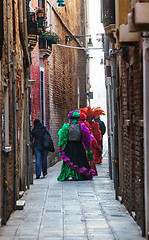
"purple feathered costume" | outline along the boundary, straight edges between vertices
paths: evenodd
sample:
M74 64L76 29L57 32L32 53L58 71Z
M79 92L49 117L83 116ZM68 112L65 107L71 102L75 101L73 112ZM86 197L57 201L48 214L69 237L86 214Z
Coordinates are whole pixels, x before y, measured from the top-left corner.
M69 115L69 118L73 119L71 124L68 123L63 125L62 129L59 132L59 148L60 156L63 161L63 162L60 175L57 179L58 181L65 180L69 180L70 178L74 180L90 180L92 179L94 174L94 170L90 168L89 163L88 165L88 160L93 160L92 153L90 150L91 140L92 142L92 136L89 131L89 130L84 123L79 124L78 122L79 116L78 111L76 114L76 111L72 111ZM87 154L86 153L85 148L88 149ZM64 147L64 150L62 150L62 147ZM87 156L88 154L88 158L87 160Z

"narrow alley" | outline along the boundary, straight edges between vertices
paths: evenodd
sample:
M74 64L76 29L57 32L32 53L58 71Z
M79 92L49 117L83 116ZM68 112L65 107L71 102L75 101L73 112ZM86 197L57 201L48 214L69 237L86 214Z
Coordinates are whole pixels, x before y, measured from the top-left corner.
M48 169L48 177L35 180L33 185L27 190L22 198L26 202L25 205L24 210L18 210L12 213L12 214L6 225L1 228L0 235L0 240L40 240L109 240L139 240L143 239L139 228L133 219L128 213L124 206L120 202L115 200L115 195L112 182L109 178L108 171L108 153L106 152L103 159L103 163L101 165L97 165L99 176L95 177L93 181L74 181L58 182L57 177L60 171L61 164L60 162Z

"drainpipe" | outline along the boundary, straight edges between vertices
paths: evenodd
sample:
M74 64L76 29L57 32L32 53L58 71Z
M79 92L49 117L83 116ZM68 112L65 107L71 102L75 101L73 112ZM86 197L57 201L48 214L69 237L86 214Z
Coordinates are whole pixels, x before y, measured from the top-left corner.
M7 221L7 173L6 154L4 150L5 145L4 142L5 141L4 138L4 116L2 113L2 137L1 141L2 139L2 143L3 159L3 212L2 223L5 225ZM1 64L0 65L0 79L1 77ZM1 60L0 62L1 63Z
M144 175L145 193L145 225L146 239L149 240L149 160L148 162L149 156L149 110L148 112L149 106L149 39L147 38L145 38L143 44L143 98L144 102L143 106L144 118Z
M90 67L89 58L86 57L89 56L90 51L88 50L85 55L86 60L85 64L86 64L85 74L85 78L86 84L85 82L86 98L85 103L90 106L91 105L90 100L89 94L90 90ZM88 35L89 31L90 31L89 26L89 0L84 0L84 5L85 21L85 35ZM85 47L87 47L87 43L85 39Z
M33 152L31 147L30 147L32 143L32 137L31 135L32 127L31 110L31 89L32 88L28 87L28 111L29 119L28 123L29 129L29 143L31 144L27 144L27 159L28 157L27 162L27 185L29 190L29 185L32 184L33 184L33 162L32 160L33 156ZM29 67L29 79L31 79L31 64ZM30 58L31 60L31 56L30 54Z
M8 66L9 74L11 70L10 63L10 21L9 6L9 0L7 0L7 33L8 37L7 35L8 39Z
M111 100L111 68L110 64L111 56L109 54L109 40L108 36L105 35L104 38L104 57L106 61L105 60L106 66L105 64L106 78L106 89L107 93L108 107L109 125L109 131L110 135L108 137L109 155L109 170L111 180L112 178L112 162L113 152L112 131L112 117Z
M2 141L3 157L3 177L4 185L3 200L3 224L6 225L7 219L7 173L6 158L6 153L4 151L4 136L2 136ZM2 119L2 127L4 127L4 119ZM2 135L4 134L3 131L4 131L2 128ZM1 117L4 118L4 116Z
M110 136L112 133L112 116L111 101L111 62L110 64L111 59L111 55L109 53L109 39L107 35L105 35L104 38L104 43L105 41L104 48L104 57L106 61L106 78L107 82L106 80L107 92L108 97L109 111L109 124ZM111 143L111 153L113 152L113 147ZM111 140L109 141L111 142ZM111 136L110 137L111 139Z
M113 160L113 144L112 137L113 139L112 130L112 114L111 99L111 76L107 76L106 79L107 96L108 100L108 107L109 123L109 128L110 136L109 134L110 147L110 151L109 151L111 154L110 159L112 158ZM110 162L109 162L111 170L112 168L112 163ZM109 65L108 67L110 67Z
M114 174L114 183L116 199L118 199L119 187L119 167L118 150L118 125L117 114L117 110L116 87L116 54L113 49L110 54L111 55L112 65L112 70L113 88L113 93L112 91L113 97L113 111L114 109L113 118L114 123L113 126L113 150Z
M14 210L16 210L16 191L17 193L16 188L16 102L15 89L16 91L15 86L15 79L14 64L14 51L12 51L12 61L11 65L13 73L12 86L13 94L12 98L13 96L13 147L14 163Z
M145 234L145 211L144 196L144 188L142 187L140 187L140 192L142 197L141 200L141 225L142 235L144 238ZM144 139L142 136L140 139L140 150L141 148L140 153L141 158L140 161L141 159L140 169L141 171L140 180L142 184L144 183L143 178L144 180L143 172L144 174Z
M29 165L29 183L32 184L33 184L33 159L32 161L33 155L33 151L30 147L29 156L29 162L30 160ZM31 137L32 125L31 110L31 88L28 88L29 94L28 98L29 104L29 126L30 140L30 144L32 144L32 135Z
M110 61L111 60L111 56L109 54L109 39L107 35L105 35L104 38L104 57L105 59Z
M3 0L1 0L0 3L1 3L0 6L1 6L0 9L0 24L1 22L0 27L0 61L2 57L2 52L3 40L4 36L3 27Z

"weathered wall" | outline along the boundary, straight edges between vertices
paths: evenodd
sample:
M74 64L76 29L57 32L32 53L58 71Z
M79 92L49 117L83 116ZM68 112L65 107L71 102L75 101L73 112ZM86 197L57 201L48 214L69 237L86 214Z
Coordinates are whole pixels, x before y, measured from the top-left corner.
M132 47L129 47L124 49L124 50L128 57L128 62L126 62L122 56L120 64L121 74L121 80L120 78L121 86L121 104L122 108L121 110L122 120L122 124L121 128L123 143L122 141L123 151L123 162L124 166L123 185L123 201L130 213L135 212L136 216L136 220L140 226L142 220L143 214L143 196L142 192L144 187L143 180L143 150L142 145L143 129L142 125L143 115L143 88L142 65L142 51L141 42Z
M13 79L12 66L9 73L8 68L8 38L7 17L7 13L8 9L7 5L7 1L3 1L4 5L4 36L3 49L2 60L1 62L2 66L1 79L2 79L0 92L1 96L1 113L0 117L3 121L0 125L0 131L2 135L2 140L4 147L11 147L11 151L7 153L2 152L2 147L1 145L2 168L1 167L2 175L1 183L2 191L2 202L3 198L5 192L6 194L6 205L7 213L6 218L8 218L13 210L14 206L14 195L15 189L14 178L16 175L16 200L19 196L19 190L25 190L27 183L27 146L29 133L28 120L27 100L28 98L25 77L24 77L27 66L23 54L23 50L20 39L19 20L19 12L18 7L19 1L14 1L10 1L9 7L10 21L10 62L12 62L12 51L14 51L14 66L15 88L15 93L16 97L15 101L16 105L16 124L15 122L16 130L16 167L14 164L14 155L13 128L14 124L13 119L13 85L12 83ZM6 104L4 91L8 90L8 104ZM6 123L8 123L9 133L8 137L6 137ZM2 203L2 209L4 208L4 204ZM5 114L8 110L8 115ZM1 127L3 124L3 130Z
M78 86L80 89L80 107L86 107L86 69L85 65L86 59L86 54L84 50L80 50L53 45L52 46L52 52L50 56L46 59L39 59L39 55L38 44L35 48L32 53L32 57L31 76L36 82L32 88L32 118L33 122L36 117L40 117L40 73L39 71L40 67L44 67L45 87L45 112L46 124L49 130L54 141L55 147L58 151L58 131L62 126L64 122L68 121L67 117L69 112L70 111L78 107ZM66 8L56 8L56 1L49 1L54 7L52 14L52 31L58 34L60 38L60 44L65 45L65 36L71 35L71 31L75 35L84 35L84 3L81 1L66 1ZM79 44L74 40L67 44L74 47L79 47ZM58 156L57 152L51 156L53 162L53 159L58 160ZM35 9L36 2L32 3ZM45 8L47 9L48 2ZM50 11L45 14L50 14ZM50 164L48 162L48 167Z

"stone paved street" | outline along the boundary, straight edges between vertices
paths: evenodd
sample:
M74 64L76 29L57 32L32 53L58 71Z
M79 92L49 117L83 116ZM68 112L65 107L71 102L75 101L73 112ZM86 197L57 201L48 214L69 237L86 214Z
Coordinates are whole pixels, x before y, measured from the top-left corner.
M24 210L18 210L13 213L7 223L7 225L2 227L0 231L0 240L78 240L139 240L143 239L139 228L133 219L128 213L124 206L120 202L115 200L115 193L113 187L113 182L109 179L108 170L108 156L105 154L102 165L97 165L99 176L95 177L93 181L76 181L58 182L57 177L60 171L61 163L58 163L54 166L48 169L48 174L46 178L42 178L34 181L34 183L22 198L26 201Z

